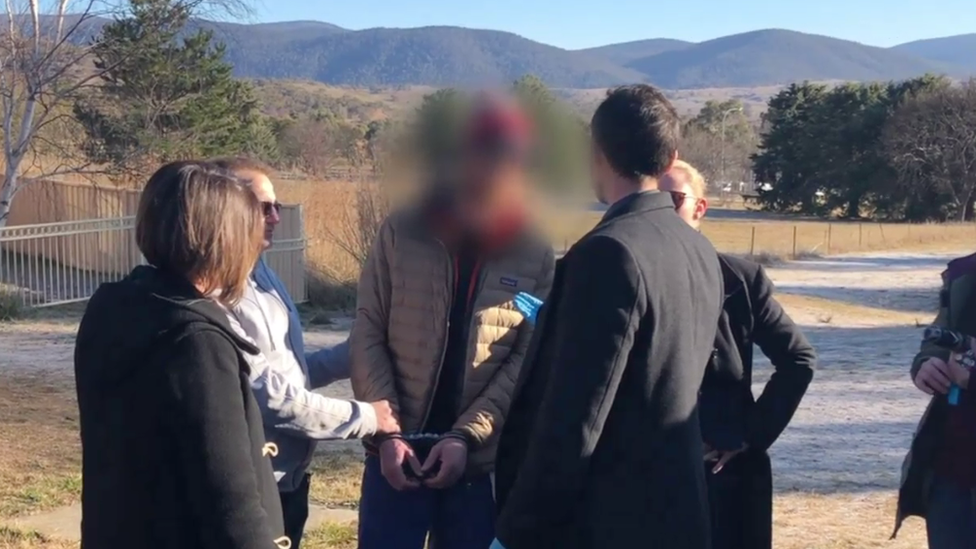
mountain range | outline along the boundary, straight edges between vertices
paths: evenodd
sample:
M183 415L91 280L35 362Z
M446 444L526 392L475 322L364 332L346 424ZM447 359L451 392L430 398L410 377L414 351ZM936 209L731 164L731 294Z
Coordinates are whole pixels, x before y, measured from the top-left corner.
M240 77L311 80L334 85L365 87L411 86L472 86L511 81L525 74L534 74L554 88L600 88L635 82L649 82L667 89L686 89L769 86L801 81L852 81L899 80L933 72L963 79L976 74L976 33L912 42L888 48L870 46L851 41L781 29L767 29L726 36L698 43L659 38L579 50L567 50L537 42L509 32L444 26L350 30L327 23L311 21L252 24L218 23L197 20L194 24L214 30L216 38L227 44L227 56Z

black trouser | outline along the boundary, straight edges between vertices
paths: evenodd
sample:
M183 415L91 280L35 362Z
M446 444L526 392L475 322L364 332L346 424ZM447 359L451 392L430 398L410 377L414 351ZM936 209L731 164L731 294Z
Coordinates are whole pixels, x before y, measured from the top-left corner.
M299 549L309 512L309 499L310 475L306 474L299 486L292 492L284 492L280 493L285 529L285 534L291 541L291 549Z
M705 463L711 519L712 549L772 549L772 486L770 460L765 452L747 452L733 458L718 474L710 472L715 462Z
M929 549L976 549L976 490L958 486L950 481L936 477L929 498L929 506L926 521Z

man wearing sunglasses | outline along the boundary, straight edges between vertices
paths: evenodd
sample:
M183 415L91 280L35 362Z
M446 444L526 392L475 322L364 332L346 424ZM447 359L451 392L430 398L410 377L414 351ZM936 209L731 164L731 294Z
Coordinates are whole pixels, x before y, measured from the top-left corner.
M788 425L812 378L816 359L816 352L773 296L773 286L760 264L726 254L718 254L724 285L723 311L719 321L714 350L708 362L699 398L701 429L706 448L704 457L711 515L712 549L772 549L772 475L768 449ZM698 228L707 210L704 179L694 167L679 159L661 180L658 188L669 193L678 215L692 227ZM769 359L775 369L757 401L752 393L752 367L754 343Z
M254 268L243 298L229 313L230 324L261 351L259 355L249 355L251 385L264 417L266 439L276 447L272 460L281 498L286 534L292 541L291 549L299 549L307 517L310 476L307 472L318 440L359 438L379 433L386 434L398 431L390 404L384 401L370 403L329 398L312 391L349 376L349 356L348 341L307 355L304 350L302 325L295 306L282 282L262 258ZM213 163L248 182L261 203L265 217L265 249L273 245L274 230L281 220L279 203L269 176L270 170L261 164L245 158L214 159Z

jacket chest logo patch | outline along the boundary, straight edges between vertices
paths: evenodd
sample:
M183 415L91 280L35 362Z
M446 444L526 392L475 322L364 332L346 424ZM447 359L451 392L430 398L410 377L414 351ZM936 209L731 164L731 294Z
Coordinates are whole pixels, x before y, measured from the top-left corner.
M514 288L518 287L518 280L514 278L506 277L501 277L500 282L502 285Z

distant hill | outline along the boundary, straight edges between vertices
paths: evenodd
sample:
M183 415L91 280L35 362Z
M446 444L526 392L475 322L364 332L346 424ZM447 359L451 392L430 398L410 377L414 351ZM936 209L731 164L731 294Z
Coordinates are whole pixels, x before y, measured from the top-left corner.
M267 43L255 44L245 40L229 40L228 56L241 76L271 78L305 78L333 84L363 86L416 85L449 86L479 85L512 81L525 74L535 74L551 85L563 87L599 87L643 80L641 73L598 57L572 52L526 39L512 33L451 27L424 27L408 29L382 28L332 33L317 38L282 41L276 48Z
M806 80L837 80L862 81L903 79L921 75L927 72L962 72L959 68L949 67L905 52L875 47L829 37L784 30L760 30L711 40L678 50L668 51L630 62L628 66L644 74L656 85L671 89L775 85Z
M680 40L661 38L651 39L620 43L574 51L606 59L613 63L624 65L634 60L659 54L664 52L678 50L694 45L694 43Z
M915 41L895 46L890 49L912 54L929 60L956 65L976 73L976 33L947 37Z
M843 40L785 30L763 30L728 36L695 44L671 39L651 39L572 51L536 42L509 32L443 26L349 30L327 23L310 21L252 24L194 21L193 26L213 29L217 38L227 44L227 56L238 76L253 78L306 80L341 86L370 87L441 86L471 86L508 83L526 74L535 74L552 87L576 89L601 88L632 82L652 82L667 89L742 88L779 85L802 80L839 80L858 81L906 79L929 72L963 76L976 73L975 35L925 41L884 49ZM107 20L96 20L79 35L79 41L90 39Z

